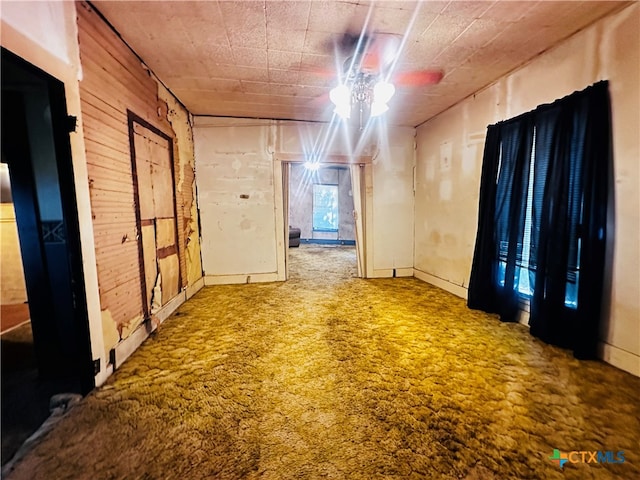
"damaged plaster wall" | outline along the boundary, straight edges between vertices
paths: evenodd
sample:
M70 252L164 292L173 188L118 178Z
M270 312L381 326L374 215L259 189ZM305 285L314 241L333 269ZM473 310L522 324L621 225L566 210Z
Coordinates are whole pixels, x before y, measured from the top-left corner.
M80 86L85 137L85 144L100 294L100 304L103 322L102 330L109 341L104 346L106 356L115 345L111 343L126 338L144 322L144 311L139 254L137 240L141 234L137 227L127 114L128 108L147 121L156 123L157 111L156 84L141 67L139 62L88 3L77 3L80 53L83 75Z
M99 287L104 355L113 358L111 352L115 349L117 365L133 351L152 329L186 298L185 290L191 285L191 295L200 287L199 242L194 211L193 146L188 112L159 83L153 74L100 17L90 4L80 1L77 5L80 54L83 71L80 87L85 133L85 141ZM131 139L135 150L137 175L133 174ZM142 268L139 242L143 240L144 268ZM129 111L134 115L131 132L129 128ZM147 211L141 216L143 205ZM144 280L147 284L144 291L142 286Z
M227 278L232 282L247 282L251 279L275 280L278 269L276 251L276 222L273 161L272 156L273 146L271 126L250 121L235 121L229 126L212 124L211 119L196 116L194 132L196 163L196 178L202 230L202 259L206 282L216 278Z
M614 167L615 213L609 236L613 258L612 270L605 274L612 278L609 311L602 333L602 356L606 361L640 376L640 259L638 243L640 237L639 198L640 119L638 114L640 77L639 73L640 53L640 5L636 4L601 20L510 74L418 128L417 135L417 168L415 265L416 275L462 296L466 296L477 228L478 198L484 139L487 125L509 118L582 89L600 80L609 80L612 108Z
M331 162L331 158L356 159L363 155L373 157L373 161L364 168L366 189L364 213L367 217L366 252L369 276L393 276L395 268L397 275L413 275L413 194L414 128L392 128L375 130L360 144L345 134L345 128L334 129L335 134L324 124L295 122L228 119L196 116L194 120L194 134L198 195L202 227L202 256L206 282L228 282L271 281L284 278L284 265L278 261L278 251L282 246L277 225L278 215L282 215L283 207L279 203L282 192L282 179L278 174L281 157L293 162L315 157Z
M188 288L197 286L202 279L202 266L200 250L200 237L196 196L194 149L192 123L192 116L160 82L158 82L158 98L166 104L166 117L170 124L175 135L174 142L174 155L176 194L178 203L179 215L178 214L180 236L184 249L184 255L181 261L185 263L185 274L183 280Z

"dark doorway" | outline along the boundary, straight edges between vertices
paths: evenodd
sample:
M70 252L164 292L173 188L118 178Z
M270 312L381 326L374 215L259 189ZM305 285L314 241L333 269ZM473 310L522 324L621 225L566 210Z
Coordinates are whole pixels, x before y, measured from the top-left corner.
M8 167L31 322L19 331L15 330L2 336L2 465L7 462L23 442L48 417L50 397L57 393L86 393L94 387L94 371L91 355L77 213L69 137L72 124L67 116L64 84L3 48L1 54L2 108L2 160Z

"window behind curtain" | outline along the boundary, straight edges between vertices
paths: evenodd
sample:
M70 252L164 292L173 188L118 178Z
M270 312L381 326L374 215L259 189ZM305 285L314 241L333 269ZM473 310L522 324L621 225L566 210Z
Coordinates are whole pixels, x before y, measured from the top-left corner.
M339 220L338 214L339 210L338 195L338 185L314 184L313 187L313 231L338 232Z
M515 276L516 276L515 288L524 302L528 303L534 291L536 264L535 256L536 248L536 234L540 228L540 216L534 216L534 209L538 212L541 208L541 198L544 193L542 189L541 195L535 196L538 204L534 205L534 190L536 171L541 175L545 175L548 168L548 157L540 156L536 157L536 128L534 124L531 135L532 145L527 181L525 216L522 242L518 247L518 251ZM580 239L574 227L572 238L573 249L575 258L572 263L572 267L567 273L567 280L565 298L565 305L570 308L576 308L579 277L579 261ZM509 239L502 238L499 243L498 254L499 259L497 277L498 283L504 287ZM498 170L500 175L501 158L500 157Z
M612 169L611 118L608 83L604 81L512 119L488 127L482 167L477 235L468 293L468 307L500 314L502 321L516 321L522 297L530 299L530 333L546 342L572 349L577 358L596 358L604 289L605 258L607 237L607 214L613 207L609 181Z

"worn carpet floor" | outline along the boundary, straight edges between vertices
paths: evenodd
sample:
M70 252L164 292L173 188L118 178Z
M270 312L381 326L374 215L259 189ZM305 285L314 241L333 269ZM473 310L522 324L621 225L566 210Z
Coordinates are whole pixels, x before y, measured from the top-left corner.
M465 301L413 278L369 280L356 279L354 249L304 246L290 251L291 279L283 283L207 287L179 309L107 382L70 410L51 433L45 436L16 467L9 479L415 479L640 479L640 379L600 362L577 361L567 352L532 339L525 326L501 323L494 317L466 309ZM555 448L562 452L579 451L624 452L624 463L567 463L562 470L550 458Z

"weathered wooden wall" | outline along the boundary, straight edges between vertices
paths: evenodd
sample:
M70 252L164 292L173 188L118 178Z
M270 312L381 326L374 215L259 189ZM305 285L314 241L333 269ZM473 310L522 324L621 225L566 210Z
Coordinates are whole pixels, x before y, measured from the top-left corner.
M181 287L186 287L188 275L185 255L187 238L191 232L191 221L193 190L193 159L181 159L176 134L169 121L167 103L158 99L158 83L141 61L103 20L91 5L81 1L77 7L81 66L83 74L80 84L80 96L90 190L101 306L106 336L116 328L119 336L108 343L112 343L128 336L144 319L144 305L142 283L144 276L140 262L138 240L141 234L136 221L136 205L130 146L130 135L127 114L128 110L170 137L174 146L175 195L178 229L178 245ZM187 118L188 114L185 109L183 117Z

